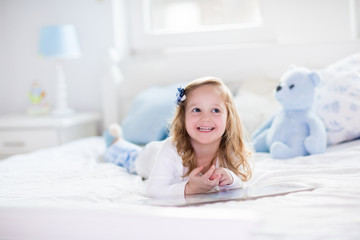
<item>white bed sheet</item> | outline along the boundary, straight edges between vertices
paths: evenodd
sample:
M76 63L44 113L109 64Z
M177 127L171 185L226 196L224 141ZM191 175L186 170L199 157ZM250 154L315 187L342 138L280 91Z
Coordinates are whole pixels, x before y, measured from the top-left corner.
M19 155L0 161L0 239L56 239L70 239L72 235L79 239L95 239L101 236L105 239L112 239L122 237L134 239L141 239L146 236L180 239L204 236L204 232L197 229L206 227L208 239L223 237L232 239L271 239L359 239L360 233L360 140L331 147L324 154L301 157L285 160L270 159L268 154L255 154L254 159L255 171L248 187L267 186L284 186L301 185L315 187L314 191L294 193L282 196L263 198L255 200L223 202L185 208L154 207L138 204L146 199L143 194L145 184L139 176L129 174L121 168L102 161L101 155L104 150L104 143L100 137L93 137L79 140L59 147L46 149L23 155ZM178 234L174 234L175 229L190 229ZM130 227L135 225L138 230L132 231Z

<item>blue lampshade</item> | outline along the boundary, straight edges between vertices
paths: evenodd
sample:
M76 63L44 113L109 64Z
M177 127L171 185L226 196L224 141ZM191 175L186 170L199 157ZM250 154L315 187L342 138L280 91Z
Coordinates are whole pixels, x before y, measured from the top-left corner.
M78 40L75 27L70 24L65 25L55 25L42 27L40 31L40 35L38 52L41 56L55 58L79 58L81 54Z

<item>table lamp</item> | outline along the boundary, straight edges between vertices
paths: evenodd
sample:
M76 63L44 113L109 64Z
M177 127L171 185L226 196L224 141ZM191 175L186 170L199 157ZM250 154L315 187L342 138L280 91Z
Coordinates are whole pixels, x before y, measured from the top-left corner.
M57 76L56 89L56 97L55 107L51 114L58 115L66 115L75 112L72 108L69 108L67 100L67 89L66 80L61 61L64 59L72 59L81 57L80 49L75 27L70 24L65 25L58 25L46 26L42 27L40 31L40 35L38 52L42 57L52 58L56 60L56 72Z

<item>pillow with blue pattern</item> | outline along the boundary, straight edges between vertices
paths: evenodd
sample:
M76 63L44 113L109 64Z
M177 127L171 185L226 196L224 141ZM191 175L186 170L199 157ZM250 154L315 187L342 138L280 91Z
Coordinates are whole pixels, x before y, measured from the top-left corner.
M352 140L360 137L360 52L341 60L319 71L322 77L322 82L318 88L316 107L317 112L324 122L326 128L328 145L332 145L343 142Z

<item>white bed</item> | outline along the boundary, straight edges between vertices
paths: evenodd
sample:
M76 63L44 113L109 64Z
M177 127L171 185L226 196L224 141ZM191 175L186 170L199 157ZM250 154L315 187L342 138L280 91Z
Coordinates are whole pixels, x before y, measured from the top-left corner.
M147 237L151 239L194 239L203 235L213 239L224 236L228 239L359 239L360 233L360 140L329 147L325 154L302 157L286 160L273 160L266 154L255 154L255 169L253 178L248 184L249 189L266 185L270 186L297 185L316 187L313 191L294 193L282 196L262 198L255 200L223 202L183 208L149 206L142 204L144 199L143 190L146 183L138 176L129 174L121 168L111 164L103 162L101 156L105 147L101 137L93 137L79 140L59 147L41 150L29 154L13 156L0 162L0 239L143 239Z

